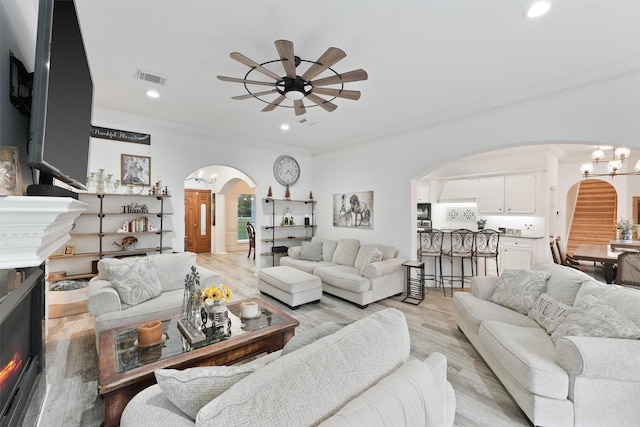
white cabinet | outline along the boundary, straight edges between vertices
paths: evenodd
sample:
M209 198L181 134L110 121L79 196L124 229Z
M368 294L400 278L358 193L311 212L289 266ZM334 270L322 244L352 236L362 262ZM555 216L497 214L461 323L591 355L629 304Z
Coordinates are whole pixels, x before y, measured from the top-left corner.
M536 211L536 174L524 174L522 175L513 175L490 177L482 178L478 180L478 185L477 206L480 213L491 214L500 214L504 213L519 214L534 214Z
M529 269L532 267L533 251L533 246L531 241L527 239L508 237L501 237L500 244L500 261L501 271L507 269Z
M426 203L430 202L430 186L429 182L427 182L421 181L417 183L417 202L420 203Z

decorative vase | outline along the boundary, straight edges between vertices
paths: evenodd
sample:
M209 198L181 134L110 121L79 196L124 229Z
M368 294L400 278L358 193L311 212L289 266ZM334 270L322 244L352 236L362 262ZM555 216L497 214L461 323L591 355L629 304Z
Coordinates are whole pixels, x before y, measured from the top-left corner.
M622 234L622 239L625 240L633 240L633 235L631 231L623 231Z
M220 328L224 327L228 320L228 308L223 302L219 301L214 303L210 305L206 305L206 309L208 313L209 320L211 320L212 324L212 329L216 330Z

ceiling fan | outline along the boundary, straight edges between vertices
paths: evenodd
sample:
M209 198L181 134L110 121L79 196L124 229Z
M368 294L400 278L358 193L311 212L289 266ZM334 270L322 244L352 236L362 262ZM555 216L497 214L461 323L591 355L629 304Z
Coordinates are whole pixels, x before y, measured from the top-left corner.
M302 99L306 99L330 113L338 107L332 101L336 98L344 98L358 101L361 95L360 91L344 90L344 83L367 80L368 76L365 70L359 69L340 74L331 68L335 64L346 56L345 52L338 48L331 47L315 61L304 60L294 54L293 42L285 40L276 40L275 44L280 58L260 64L237 52L232 52L229 57L251 68L242 79L217 75L218 80L229 82L243 83L248 94L232 97L237 100L255 98L268 104L262 111L266 112L271 111L278 107L294 108L296 116L304 114L307 109ZM264 66L275 62L282 62L286 76L280 76ZM271 82L249 79L253 71L259 72L275 80ZM250 89L249 85L266 86L274 86L272 90L254 92ZM298 75L296 68L304 62L311 64L302 75ZM312 80L325 71L334 74L316 80ZM279 94L275 100L269 101L261 98L273 94ZM281 104L286 100L292 100L293 106ZM329 100L317 95L330 96ZM325 87L338 84L337 88Z

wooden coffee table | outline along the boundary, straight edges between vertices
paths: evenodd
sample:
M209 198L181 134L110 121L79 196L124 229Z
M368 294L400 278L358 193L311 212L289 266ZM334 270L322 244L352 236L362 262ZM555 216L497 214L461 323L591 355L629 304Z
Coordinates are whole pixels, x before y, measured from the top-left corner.
M177 327L177 318L162 320L165 342L151 348L143 349L136 347L138 324L102 331L99 340L99 368L98 391L104 397L105 415L104 427L119 426L122 412L129 401L140 391L155 383L154 370L164 368L183 369L188 367L226 365L231 364L264 352L272 352L281 349L294 335L299 322L285 313L257 298L250 298L260 306L262 312L260 318L243 320L239 319L241 300L228 305L232 321L231 336L210 341L201 347L190 349Z

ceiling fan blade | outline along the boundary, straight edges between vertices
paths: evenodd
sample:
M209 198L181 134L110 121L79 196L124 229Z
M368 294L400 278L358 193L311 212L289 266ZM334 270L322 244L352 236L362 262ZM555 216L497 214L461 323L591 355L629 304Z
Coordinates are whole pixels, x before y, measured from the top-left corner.
M354 100L358 100L361 95L361 91L347 90L343 90L328 88L318 87L313 89L313 93L322 95L326 95L336 97L349 99Z
M252 98L269 94L274 93L278 91L275 89L267 91L259 92L237 96L232 97L232 99L238 100L242 100Z
M293 43L289 41L285 40L276 40L275 44L287 76L291 78L296 78L296 70L294 50Z
M232 52L230 55L231 58L249 67L254 68L258 71L276 80L281 80L281 76L279 76L261 65L250 59L240 53L236 52Z
M222 81L231 82L242 83L259 85L270 86L276 86L276 82L266 82L250 80L240 79L242 78L237 78L222 76L218 75L217 78Z
M314 86L321 86L335 84L350 82L365 80L367 80L368 76L366 71L359 69L329 77L309 82Z
M303 80L308 81L315 77L345 57L346 57L346 53L340 49L335 47L331 47L313 64L309 68L301 77Z
M266 112L274 110L281 102L285 100L285 96L283 95L281 95L275 100L264 108L263 107L262 112Z
M313 102L320 107L329 112L330 112L334 111L337 107L338 106L334 104L315 95L311 93L311 94L306 95L306 98Z
M306 113L306 109L302 101L303 100L294 100L295 115L297 116L302 115Z

